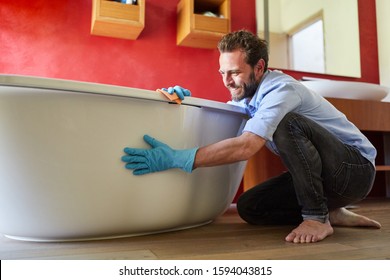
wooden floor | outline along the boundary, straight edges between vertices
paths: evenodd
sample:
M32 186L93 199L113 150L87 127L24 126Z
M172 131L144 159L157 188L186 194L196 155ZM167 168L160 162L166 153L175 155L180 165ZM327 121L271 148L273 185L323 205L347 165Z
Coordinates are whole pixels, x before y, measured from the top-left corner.
M310 259L319 260L325 259L329 260L338 259L351 260L360 259L367 260L372 259L381 260L390 259L390 199L368 199L351 209L355 212L366 215L381 222L383 229L353 228L336 227L333 235L320 242L311 244L293 244L285 242L284 238L293 227L287 226L251 226L242 221L238 216L234 206L214 222L205 226L186 230L154 235L99 241L60 243L37 243L12 240L5 237L0 237L0 256L1 260L22 259L82 259L86 260L105 259L134 259L138 260L147 259L203 260L226 259L234 260L248 259L257 260L262 259L281 260L306 260Z

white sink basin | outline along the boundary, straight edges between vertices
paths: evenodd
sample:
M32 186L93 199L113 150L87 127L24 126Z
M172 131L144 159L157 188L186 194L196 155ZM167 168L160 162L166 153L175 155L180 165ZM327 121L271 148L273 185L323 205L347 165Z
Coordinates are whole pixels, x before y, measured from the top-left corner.
M349 99L368 100L372 100L381 101L387 96L389 92L389 88L375 84L360 82L343 81L327 80L311 80L309 81L301 81L305 86L314 91L325 97L338 98Z

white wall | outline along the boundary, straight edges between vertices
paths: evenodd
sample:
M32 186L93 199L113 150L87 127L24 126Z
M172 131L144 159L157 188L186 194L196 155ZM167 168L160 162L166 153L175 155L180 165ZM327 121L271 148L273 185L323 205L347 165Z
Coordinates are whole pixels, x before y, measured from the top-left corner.
M283 65L273 64L278 59L272 56L273 46L276 42L272 42L272 39L280 37L320 11L323 11L325 39L326 66L328 74L356 77L360 77L360 49L358 28L357 5L357 0L269 0L270 14L269 12L271 48L270 53L270 67L283 68ZM257 24L258 33L261 34L264 29L263 18L263 0L256 0Z
M390 29L390 0L376 0L377 25L378 35L378 40L379 62L380 80L380 84L389 88L390 88L390 35L389 31ZM390 93L384 101L390 102Z

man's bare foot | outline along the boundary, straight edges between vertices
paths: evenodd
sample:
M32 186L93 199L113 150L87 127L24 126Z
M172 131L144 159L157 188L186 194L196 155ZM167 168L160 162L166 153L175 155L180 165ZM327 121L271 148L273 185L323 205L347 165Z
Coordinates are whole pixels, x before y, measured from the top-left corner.
M284 239L289 242L300 243L311 243L320 241L333 234L334 230L333 230L332 226L362 227L372 227L377 229L381 228L381 224L378 222L369 218L355 213L348 210L344 208L337 208L329 212L329 222L323 223L313 220L305 220Z
M355 213L348 210L344 208L336 208L338 209L331 210L329 213L329 218L331 225L337 226L358 227L368 227L381 228L381 224L378 222L369 218Z
M329 221L325 223L323 223L313 220L304 220L301 224L290 233L285 239L287 242L302 243L309 243L316 242L320 241L324 239L328 236L333 234L333 229Z

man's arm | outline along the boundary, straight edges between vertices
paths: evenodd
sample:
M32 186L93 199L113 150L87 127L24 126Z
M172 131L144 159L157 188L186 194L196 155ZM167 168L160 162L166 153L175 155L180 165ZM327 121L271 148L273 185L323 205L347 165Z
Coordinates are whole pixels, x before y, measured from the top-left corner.
M263 147L266 141L261 137L257 135L250 132L244 132L243 134L237 137L232 138L228 139L203 147L199 148L196 154L193 169L200 167L208 167L231 163L239 161L247 160Z
M143 149L126 147L124 150L125 154L122 159L127 169L132 169L134 175L141 175L173 168L180 168L186 172L191 173L193 169L200 167L209 167L241 161L248 159L264 146L266 140L250 132L244 132L241 136L224 140L201 148L196 148L181 150L177 150L173 149L166 144L146 135L144 137L145 142L150 145L150 149Z

